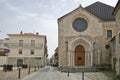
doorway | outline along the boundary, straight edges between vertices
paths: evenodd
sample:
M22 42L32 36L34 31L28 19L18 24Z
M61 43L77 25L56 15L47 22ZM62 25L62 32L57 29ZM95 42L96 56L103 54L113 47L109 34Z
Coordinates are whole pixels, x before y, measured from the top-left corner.
M85 48L81 45L79 45L75 47L75 59L74 57L75 61L74 59L75 63L75 66L84 66L85 64Z
M17 59L17 67L21 67L23 64L23 59Z

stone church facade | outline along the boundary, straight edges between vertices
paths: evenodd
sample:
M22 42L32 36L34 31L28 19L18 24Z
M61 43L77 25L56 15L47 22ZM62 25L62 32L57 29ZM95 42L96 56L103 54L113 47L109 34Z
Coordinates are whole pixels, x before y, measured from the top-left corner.
M80 6L74 10L67 14L63 16L58 19L58 44L59 66L81 66L88 67L86 66L104 65L110 65L110 60L109 47L107 44L107 43L110 39L114 37L116 29L115 19L113 15L112 16L113 7L100 2L96 2L84 8L81 6Z

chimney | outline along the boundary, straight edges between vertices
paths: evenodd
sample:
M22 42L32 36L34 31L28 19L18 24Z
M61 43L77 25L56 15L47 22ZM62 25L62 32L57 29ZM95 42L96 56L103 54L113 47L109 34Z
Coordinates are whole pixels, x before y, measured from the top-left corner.
M37 33L36 31L36 35L39 35L38 31Z
M21 31L20 34L23 34L23 31Z

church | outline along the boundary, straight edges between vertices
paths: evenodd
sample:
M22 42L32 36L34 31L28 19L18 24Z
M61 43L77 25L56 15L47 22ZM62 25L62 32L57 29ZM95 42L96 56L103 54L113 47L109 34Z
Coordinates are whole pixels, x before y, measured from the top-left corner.
M101 2L96 2L86 7L82 7L81 4L79 7L72 11L59 18L58 19L58 48L59 62L59 66L64 66L83 67L91 67L99 65L101 66L104 65L111 65L111 60L110 47L108 44L109 40L110 40L115 36L116 32L116 27L115 18L112 14L114 7L111 6L103 3Z

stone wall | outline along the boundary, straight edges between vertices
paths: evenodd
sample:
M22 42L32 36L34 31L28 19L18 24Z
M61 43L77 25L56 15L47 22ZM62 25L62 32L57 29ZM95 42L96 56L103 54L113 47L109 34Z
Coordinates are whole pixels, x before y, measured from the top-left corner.
M116 50L115 49L116 52L116 71L117 75L120 74L120 40L119 42L120 38L119 40L120 36L119 37L120 33L120 9L119 9L115 16L116 18L117 29L115 30L117 30L116 35L116 48L115 46Z
M78 8L72 12L59 19L58 20L58 42L59 50L58 48L59 58L59 66L66 65L70 65L74 66L74 50L77 45L79 45L79 44L84 46L86 51L85 50L86 57L85 55L86 61L85 66L102 65L106 65L110 64L110 58L108 50L105 47L105 46L109 40L106 36L107 36L107 30L112 30L112 35L113 37L116 33L115 32L116 28L115 21L109 21L105 22L96 17L92 14L80 7ZM83 18L87 21L88 25L87 29L85 31L81 32L75 31L72 24L73 22L76 18ZM67 41L67 45L66 43Z
M42 60L38 57L8 57L8 64L13 64L11 65L17 66L17 61L18 59L22 59L23 60L23 64L25 64L33 66L45 66L43 64L43 60Z

